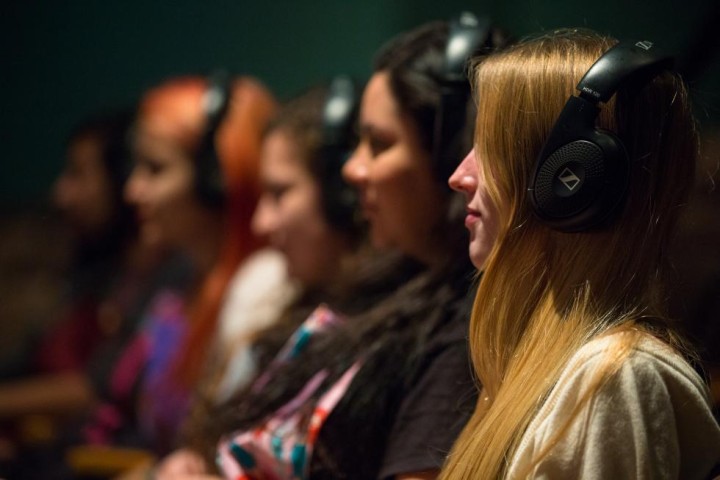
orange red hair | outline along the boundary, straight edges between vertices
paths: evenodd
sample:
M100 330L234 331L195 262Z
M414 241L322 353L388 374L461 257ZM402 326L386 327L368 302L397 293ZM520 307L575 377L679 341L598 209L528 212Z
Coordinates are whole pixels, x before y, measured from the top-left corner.
M225 224L217 259L211 269L206 274L188 305L189 330L175 363L175 376L187 386L193 385L200 376L208 348L216 331L217 319L227 286L238 267L249 255L262 246L260 240L253 235L250 228L252 215L260 195L259 178L259 160L263 133L278 107L270 92L257 81L246 76L234 79L231 89L230 104L216 135L215 142L225 185ZM138 117L140 121L150 117L193 158L204 130L206 119L202 103L208 81L200 77L181 77L168 81L147 93L139 105Z

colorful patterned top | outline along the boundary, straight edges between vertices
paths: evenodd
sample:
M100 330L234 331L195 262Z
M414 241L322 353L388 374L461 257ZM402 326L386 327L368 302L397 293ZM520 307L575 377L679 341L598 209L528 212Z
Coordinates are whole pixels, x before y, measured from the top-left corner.
M221 440L218 450L217 463L225 477L234 480L310 479L315 480L345 480L390 479L405 473L439 470L459 433L472 413L477 400L477 390L468 361L467 336L469 313L474 296L468 295L442 304L442 310L432 317L413 312L417 317L411 319L413 334L404 337L394 336L381 348L368 348L360 361L336 373L329 364L326 373L320 358L308 354L307 361L321 365L287 403L247 430L243 429ZM278 363L297 355L313 334L312 322L336 317L324 306L296 334L279 357ZM292 381L292 368L285 368L265 375L255 384L258 389L276 376L278 381ZM435 323L431 329L422 330L430 322ZM292 363L305 361L301 356ZM337 332L341 337L350 332Z
M135 337L125 349L110 374L109 390L110 397L98 407L84 430L85 441L91 444L100 444L150 446L159 451L165 451L171 447L181 422L188 410L190 393L171 378L170 367L187 332L184 296L176 291L168 289L160 292L153 301ZM148 439L153 445L143 445Z
M307 478L308 467L319 432L326 419L343 396L360 367L359 361L350 368L322 394L314 405L308 401L316 395L327 376L327 370L318 371L296 396L279 409L269 418L251 430L237 433L220 443L218 455L218 466L227 478L238 480L252 479L275 480L299 480ZM326 306L321 305L314 311L289 340L263 375L259 377L252 387L254 391L259 391L270 381L276 368L299 354L308 344L313 335L341 322L340 318Z

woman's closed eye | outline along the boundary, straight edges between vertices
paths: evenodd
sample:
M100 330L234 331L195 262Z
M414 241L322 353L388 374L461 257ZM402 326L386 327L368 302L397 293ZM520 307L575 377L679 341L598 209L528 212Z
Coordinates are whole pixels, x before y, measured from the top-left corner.
M382 138L378 136L372 136L368 141L372 157L375 157L382 153L388 149L392 146L392 142L386 139Z
M279 202L286 193L290 190L291 186L290 184L268 184L266 183L263 187L263 193L271 198L275 202Z
M389 134L378 130L378 129L371 126L362 126L360 130L360 145L364 145L368 147L372 157L376 157L391 147L395 143L395 139Z
M134 160L135 165L138 170L142 171L154 176L160 174L165 168L165 162L161 161L145 155L137 155Z

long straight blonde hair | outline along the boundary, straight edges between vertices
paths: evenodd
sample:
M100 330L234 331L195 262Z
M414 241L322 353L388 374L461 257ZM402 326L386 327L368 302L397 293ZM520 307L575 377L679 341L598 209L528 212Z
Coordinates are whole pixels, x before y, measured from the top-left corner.
M603 108L597 126L617 133L627 147L631 164L631 181L626 201L609 226L581 233L563 233L551 230L532 215L527 197L528 180L543 143L565 103L584 73L616 41L587 31L563 30L522 42L483 61L476 69L473 81L479 102L475 138L477 156L501 220L500 234L491 253L476 296L469 333L472 362L483 391L474 414L455 445L440 478L447 479L485 479L504 478L517 445L570 358L586 342L610 331L625 331L621 345L607 354L575 412L607 383L641 335L651 334L680 349L680 342L667 325L662 290L661 268L677 218L693 180L698 142L688 97L679 77L667 71L643 85L624 88ZM536 464L560 437L556 437L530 464ZM560 426L560 436L569 425Z

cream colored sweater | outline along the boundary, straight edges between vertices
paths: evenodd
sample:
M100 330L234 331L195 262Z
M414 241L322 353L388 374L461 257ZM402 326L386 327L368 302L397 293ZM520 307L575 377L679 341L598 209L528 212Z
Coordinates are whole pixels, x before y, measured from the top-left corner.
M661 342L649 337L641 342L625 361L614 380L600 391L581 411L573 421L566 435L534 469L529 478L554 479L680 479L685 480L706 479L714 465L720 463L720 430L711 413L707 387L687 362ZM547 400L531 423L511 461L508 478L517 479L519 473L543 448L570 413L592 377L593 370L603 362L603 352L619 340L619 333L589 342L573 356Z

